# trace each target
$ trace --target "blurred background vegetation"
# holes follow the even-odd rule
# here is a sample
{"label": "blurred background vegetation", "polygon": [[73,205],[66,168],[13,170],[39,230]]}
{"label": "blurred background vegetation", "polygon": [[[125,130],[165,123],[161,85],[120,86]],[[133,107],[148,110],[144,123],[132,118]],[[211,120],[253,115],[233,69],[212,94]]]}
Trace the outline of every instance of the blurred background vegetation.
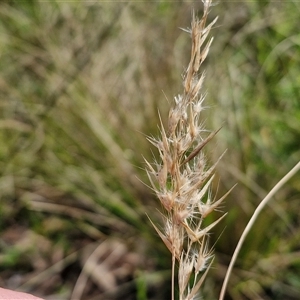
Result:
{"label": "blurred background vegetation", "polygon": [[[1,1],[0,10],[0,286],[30,292],[48,299],[138,299],[170,299],[170,256],[148,221],[146,213],[153,219],[160,218],[152,192],[142,182],[148,182],[143,169],[143,156],[151,160],[153,153],[144,135],[157,135],[158,109],[165,120],[173,97],[182,91],[181,75],[189,59],[190,41],[188,34],[179,29],[190,26],[192,7],[201,13],[201,2],[182,1],[172,2],[38,1]],[[212,33],[216,37],[205,65],[208,113],[202,118],[209,130],[224,127],[208,148],[207,155],[212,162],[227,149],[226,154],[218,166],[214,194],[220,196],[238,182],[222,210],[230,212],[211,236],[217,258],[202,291],[204,299],[216,299],[235,245],[258,203],[300,158],[300,3],[295,1],[257,1],[221,1],[211,9],[211,19],[219,14],[219,20]],[[300,291],[300,178],[299,173],[280,191],[258,220],[240,254],[230,282],[226,299],[299,299]]]}

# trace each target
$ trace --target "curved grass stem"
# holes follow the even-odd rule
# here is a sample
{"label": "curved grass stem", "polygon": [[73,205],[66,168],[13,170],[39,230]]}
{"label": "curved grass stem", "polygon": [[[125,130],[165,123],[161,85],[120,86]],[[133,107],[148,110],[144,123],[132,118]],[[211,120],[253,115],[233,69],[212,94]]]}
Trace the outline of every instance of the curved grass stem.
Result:
{"label": "curved grass stem", "polygon": [[225,295],[225,293],[231,273],[237,257],[244,242],[250,230],[253,226],[259,215],[265,206],[285,183],[295,175],[300,169],[300,160],[274,187],[273,187],[273,188],[268,194],[261,202],[256,209],[242,234],[236,247],[225,276],[220,294],[219,300],[223,300]]}

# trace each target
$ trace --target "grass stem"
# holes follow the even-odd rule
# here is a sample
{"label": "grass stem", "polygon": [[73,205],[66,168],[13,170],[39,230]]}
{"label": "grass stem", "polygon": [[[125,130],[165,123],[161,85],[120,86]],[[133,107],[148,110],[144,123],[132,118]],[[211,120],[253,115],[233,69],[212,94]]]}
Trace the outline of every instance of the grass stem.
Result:
{"label": "grass stem", "polygon": [[219,300],[223,300],[225,295],[225,293],[229,279],[230,276],[234,265],[241,248],[250,230],[253,226],[259,215],[263,209],[267,204],[283,185],[297,173],[300,169],[300,160],[274,187],[273,187],[273,188],[261,202],[256,209],[248,223],[240,238],[230,262],[222,287],[220,294]]}

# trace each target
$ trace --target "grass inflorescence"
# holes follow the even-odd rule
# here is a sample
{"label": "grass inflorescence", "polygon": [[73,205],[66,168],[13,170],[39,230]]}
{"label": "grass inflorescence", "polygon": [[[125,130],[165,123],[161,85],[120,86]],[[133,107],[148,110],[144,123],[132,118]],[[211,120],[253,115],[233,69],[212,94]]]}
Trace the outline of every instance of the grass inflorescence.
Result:
{"label": "grass inflorescence", "polygon": [[205,94],[202,90],[205,74],[200,69],[208,54],[213,38],[208,38],[209,34],[217,19],[206,25],[209,10],[211,5],[211,1],[204,1],[203,17],[199,19],[193,14],[191,28],[186,30],[191,35],[192,45],[190,62],[183,76],[183,93],[175,97],[173,105],[169,112],[167,128],[160,121],[160,138],[148,137],[149,142],[156,147],[159,153],[160,161],[152,164],[146,160],[147,170],[151,185],[161,204],[162,208],[161,213],[164,224],[162,230],[152,222],[155,229],[172,255],[172,300],[174,296],[175,264],[178,263],[178,277],[179,299],[193,299],[201,286],[206,275],[213,258],[213,251],[208,244],[208,235],[211,229],[223,218],[225,214],[209,225],[203,226],[204,219],[214,211],[223,201],[227,194],[215,202],[211,197],[210,189],[216,164],[208,165],[203,149],[219,130],[214,131],[208,135],[201,117],[204,109]]}

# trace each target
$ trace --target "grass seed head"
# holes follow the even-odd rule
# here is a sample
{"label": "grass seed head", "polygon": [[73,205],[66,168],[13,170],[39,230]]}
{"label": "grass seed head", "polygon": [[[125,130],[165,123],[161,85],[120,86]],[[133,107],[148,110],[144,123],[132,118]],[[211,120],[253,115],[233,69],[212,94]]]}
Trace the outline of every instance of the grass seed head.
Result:
{"label": "grass seed head", "polygon": [[[163,124],[160,114],[160,138],[156,139],[152,138],[147,139],[157,148],[161,160],[155,173],[154,168],[147,161],[147,167],[152,186],[158,197],[163,207],[162,211],[163,219],[165,223],[163,232],[153,225],[172,255],[172,300],[174,299],[175,258],[179,264],[178,274],[179,294],[179,299],[193,299],[201,286],[206,275],[207,271],[198,279],[197,275],[209,267],[212,256],[212,252],[208,250],[207,239],[209,232],[223,217],[203,228],[203,219],[214,210],[223,201],[223,197],[215,202],[211,201],[208,194],[212,183],[215,164],[208,168],[203,150],[219,130],[213,132],[207,136],[202,135],[207,132],[200,120],[200,115],[204,108],[205,93],[201,93],[206,73],[199,71],[209,52],[213,39],[208,39],[209,33],[218,18],[206,25],[211,0],[205,0],[203,15],[200,20],[193,15],[191,29],[186,30],[190,35],[192,40],[191,57],[183,79],[183,93],[175,97],[173,105],[168,114],[167,131],[163,128]],[[194,278],[192,285],[190,286],[192,274]],[[151,176],[154,172],[156,176]]]}

